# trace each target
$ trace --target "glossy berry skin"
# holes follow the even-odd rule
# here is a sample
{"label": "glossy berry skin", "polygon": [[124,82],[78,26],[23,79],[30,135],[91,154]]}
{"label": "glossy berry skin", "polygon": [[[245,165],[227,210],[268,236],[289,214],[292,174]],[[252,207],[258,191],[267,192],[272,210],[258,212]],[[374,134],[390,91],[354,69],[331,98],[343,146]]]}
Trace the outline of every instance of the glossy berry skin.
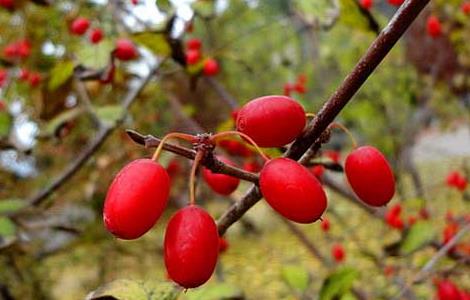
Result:
{"label": "glossy berry skin", "polygon": [[186,62],[188,65],[192,65],[197,63],[200,59],[201,58],[201,54],[199,50],[188,50],[186,53]]}
{"label": "glossy berry skin", "polygon": [[218,63],[215,59],[211,58],[208,58],[204,63],[203,70],[203,74],[206,76],[214,76],[218,74],[219,72],[219,67]]}
{"label": "glossy berry skin", "polygon": [[458,289],[451,281],[447,280],[443,280],[437,283],[437,292],[438,300],[460,300],[460,293]]}
{"label": "glossy berry skin", "polygon": [[427,19],[427,23],[426,26],[428,35],[432,37],[432,38],[436,38],[440,36],[442,33],[442,28],[441,24],[439,20],[436,16],[431,16]]}
{"label": "glossy berry skin", "polygon": [[239,110],[236,123],[237,130],[248,135],[261,147],[280,147],[292,142],[296,137],[300,135],[304,128],[306,121],[305,112],[302,106],[290,97],[274,95],[257,98],[248,102]]}
{"label": "glossy berry skin", "polygon": [[327,200],[326,195],[320,183],[312,173],[306,168],[297,162],[287,158],[276,158],[267,162],[261,171],[259,183],[263,196],[271,207],[280,214],[289,220],[300,223],[313,223],[321,217],[327,206]]}
{"label": "glossy berry skin", "polygon": [[470,1],[468,1],[463,3],[462,3],[461,7],[461,11],[466,15],[470,15]]}
{"label": "glossy berry skin", "polygon": [[0,7],[2,7],[6,9],[9,9],[10,10],[14,8],[14,0],[0,0]]}
{"label": "glossy berry skin", "polygon": [[202,44],[201,40],[196,38],[191,38],[193,39],[189,39],[186,44],[187,49],[192,50],[200,50],[202,46]]}
{"label": "glossy berry skin", "polygon": [[401,6],[403,4],[404,0],[388,0],[388,3],[395,6]]}
{"label": "glossy berry skin", "polygon": [[355,193],[361,200],[369,205],[376,207],[386,205],[393,197],[395,190],[395,179],[389,164],[381,152],[375,148],[370,146],[364,146],[358,148],[350,153],[346,159],[345,164],[345,173],[351,187]]}
{"label": "glossy berry skin", "polygon": [[343,262],[345,258],[345,251],[342,245],[340,244],[335,244],[332,248],[331,253],[334,259],[337,263]]}
{"label": "glossy berry skin", "polygon": [[359,2],[362,8],[367,9],[365,10],[370,10],[372,8],[373,4],[373,0],[360,0],[360,2]]}
{"label": "glossy berry skin", "polygon": [[195,288],[205,283],[210,278],[214,271],[217,261],[219,250],[219,238],[215,222],[211,216],[203,209],[195,205],[191,205],[176,212],[171,218],[166,229],[164,244],[164,260],[169,277],[184,288]]}
{"label": "glossy berry skin", "polygon": [[88,29],[90,25],[90,21],[86,18],[82,17],[77,17],[73,22],[70,28],[71,33],[77,35],[83,35]]}
{"label": "glossy berry skin", "polygon": [[98,28],[96,28],[92,30],[89,37],[91,43],[93,44],[97,44],[103,40],[104,34],[102,30]]}
{"label": "glossy berry skin", "polygon": [[137,58],[138,54],[137,50],[135,46],[131,41],[127,39],[122,38],[118,40],[117,39],[116,46],[114,52],[114,56],[119,59],[123,61],[128,61]]}
{"label": "glossy berry skin", "polygon": [[104,205],[103,218],[106,229],[118,238],[129,240],[138,238],[144,234],[153,227],[167,205],[170,187],[170,179],[165,169],[159,164],[150,159],[137,159],[125,166],[115,177],[108,190]]}
{"label": "glossy berry skin", "polygon": [[[234,177],[224,174],[214,173],[210,170],[204,167],[203,172],[203,177],[206,182],[211,188],[215,192],[219,194],[227,196],[237,189],[240,181],[238,178]],[[233,166],[236,164],[229,159],[221,156],[217,156],[217,160],[218,159],[226,164]]]}

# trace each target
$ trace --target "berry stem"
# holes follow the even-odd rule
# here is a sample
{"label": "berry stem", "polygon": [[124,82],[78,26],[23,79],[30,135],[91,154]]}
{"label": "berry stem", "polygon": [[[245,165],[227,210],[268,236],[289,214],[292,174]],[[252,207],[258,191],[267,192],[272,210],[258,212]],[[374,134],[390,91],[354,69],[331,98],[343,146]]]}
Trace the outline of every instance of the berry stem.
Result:
{"label": "berry stem", "polygon": [[204,155],[204,150],[199,149],[197,152],[195,157],[193,163],[190,175],[189,185],[190,197],[190,205],[194,205],[195,203],[195,181],[197,168]]}
{"label": "berry stem", "polygon": [[192,135],[188,134],[180,133],[176,132],[174,133],[170,133],[166,135],[161,139],[160,143],[157,148],[152,157],[152,160],[157,161],[159,157],[165,143],[168,139],[173,138],[178,138],[193,143],[196,139],[196,137]]}
{"label": "berry stem", "polygon": [[357,148],[357,143],[355,139],[350,130],[345,127],[345,126],[340,123],[336,122],[334,122],[328,127],[334,128],[338,128],[342,130],[347,134],[350,139],[352,144],[352,148],[355,149]]}
{"label": "berry stem", "polygon": [[230,136],[237,135],[245,139],[252,145],[265,161],[269,161],[269,157],[267,157],[264,153],[256,143],[256,142],[247,135],[241,132],[235,131],[227,131],[219,133],[218,133],[212,136],[211,139],[214,143],[217,139],[223,138],[227,136]]}

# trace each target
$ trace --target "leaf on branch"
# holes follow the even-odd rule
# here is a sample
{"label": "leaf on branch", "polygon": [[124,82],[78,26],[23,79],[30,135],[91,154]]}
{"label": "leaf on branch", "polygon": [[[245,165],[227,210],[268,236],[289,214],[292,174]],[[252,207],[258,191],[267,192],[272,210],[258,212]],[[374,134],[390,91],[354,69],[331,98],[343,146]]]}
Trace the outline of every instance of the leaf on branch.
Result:
{"label": "leaf on branch", "polygon": [[74,63],[71,61],[59,61],[50,72],[51,76],[48,83],[48,87],[49,91],[53,91],[65,83],[70,79],[73,74],[74,70]]}
{"label": "leaf on branch", "polygon": [[16,239],[16,226],[9,218],[0,216],[0,249],[7,247],[13,243]]}
{"label": "leaf on branch", "polygon": [[219,283],[217,284],[207,284],[202,287],[195,290],[192,290],[186,293],[184,299],[189,300],[208,300],[231,299],[235,300],[240,299],[245,299],[244,294],[242,290],[236,286],[226,283]]}
{"label": "leaf on branch", "polygon": [[9,134],[12,123],[12,119],[10,115],[6,112],[0,112],[0,137],[5,137]]}
{"label": "leaf on branch", "polygon": [[107,284],[90,293],[85,300],[111,299],[120,300],[176,300],[181,290],[173,284],[169,282],[147,282],[122,279],[117,280]]}
{"label": "leaf on branch", "polygon": [[86,66],[93,66],[93,68],[98,69],[106,67],[108,65],[110,58],[110,54],[113,50],[115,46],[110,40],[104,40],[98,44],[91,47],[81,47],[77,49],[76,54],[78,59],[80,63]]}
{"label": "leaf on branch", "polygon": [[4,215],[16,212],[26,206],[26,202],[20,199],[8,199],[0,201],[0,215]]}
{"label": "leaf on branch", "polygon": [[436,233],[434,228],[430,222],[425,221],[421,221],[414,224],[403,238],[400,248],[400,252],[404,255],[410,254],[418,250],[429,243],[434,239]]}
{"label": "leaf on branch", "polygon": [[76,107],[76,108],[71,109],[61,113],[46,124],[46,126],[41,131],[41,132],[40,136],[44,138],[45,137],[49,137],[53,136],[60,127],[67,122],[74,120],[76,118],[86,111],[84,109],[80,107]]}
{"label": "leaf on branch", "polygon": [[96,108],[96,114],[101,121],[110,126],[113,126],[122,116],[124,112],[123,106],[119,105],[105,105],[107,106],[103,106]]}
{"label": "leaf on branch", "polygon": [[350,267],[346,267],[338,270],[333,273],[326,278],[320,291],[320,300],[330,300],[338,298],[347,293],[352,287],[354,282],[359,276],[359,272],[355,269]]}
{"label": "leaf on branch", "polygon": [[310,275],[308,272],[308,270],[301,266],[297,265],[293,265],[289,266],[282,267],[281,274],[282,278],[287,284],[290,288],[301,293],[305,292],[309,286],[311,281]]}
{"label": "leaf on branch", "polygon": [[171,49],[165,36],[166,35],[162,33],[148,32],[143,32],[141,33],[137,33],[132,36],[132,40],[141,45],[147,48],[156,55],[161,56],[168,57],[171,53]]}

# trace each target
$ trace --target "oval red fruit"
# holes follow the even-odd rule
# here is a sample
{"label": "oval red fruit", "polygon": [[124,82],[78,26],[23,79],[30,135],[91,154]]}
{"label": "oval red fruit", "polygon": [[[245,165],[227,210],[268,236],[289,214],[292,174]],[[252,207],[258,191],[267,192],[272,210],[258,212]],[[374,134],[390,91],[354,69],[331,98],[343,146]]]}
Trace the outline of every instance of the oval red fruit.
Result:
{"label": "oval red fruit", "polygon": [[202,45],[202,43],[200,39],[196,38],[191,38],[193,39],[189,39],[186,44],[187,49],[194,50],[200,50]]}
{"label": "oval red fruit", "polygon": [[212,76],[217,75],[219,71],[219,67],[218,63],[215,59],[211,58],[208,58],[205,62],[203,67],[203,71],[204,75],[208,76]]}
{"label": "oval red fruit", "polygon": [[195,205],[191,205],[180,210],[171,217],[166,230],[164,244],[164,257],[165,263],[169,277],[184,288],[194,288],[199,286],[206,282],[210,278],[214,271],[217,261],[219,250],[219,238],[215,222],[211,216],[203,209]]}
{"label": "oval red fruit", "polygon": [[115,57],[119,59],[124,61],[128,61],[137,58],[138,54],[137,50],[134,44],[129,40],[122,38],[118,40],[117,39],[116,46],[114,52]]}
{"label": "oval red fruit", "polygon": [[188,50],[186,53],[186,62],[188,65],[192,65],[197,63],[200,59],[201,58],[201,54],[199,50]]}
{"label": "oval red fruit", "polygon": [[268,161],[261,171],[259,184],[264,197],[271,207],[283,216],[292,221],[300,223],[311,223],[319,219],[327,207],[327,200],[326,195],[320,183],[312,173],[306,168],[297,162],[287,158],[279,158]]}
{"label": "oval red fruit", "polygon": [[332,255],[334,259],[337,263],[344,261],[345,257],[345,251],[342,245],[340,244],[335,244],[332,248]]}
{"label": "oval red fruit", "polygon": [[6,9],[10,9],[10,10],[14,8],[14,0],[0,0],[0,6]]}
{"label": "oval red fruit", "polygon": [[170,187],[170,179],[165,169],[159,164],[150,159],[138,159],[128,164],[117,174],[108,190],[104,205],[103,217],[106,229],[120,239],[136,239],[144,234],[153,227],[161,215],[167,204]]}
{"label": "oval red fruit", "polygon": [[101,29],[97,28],[96,28],[92,30],[89,37],[90,38],[90,42],[94,44],[97,44],[103,39],[104,35],[103,31]]}
{"label": "oval red fruit", "polygon": [[78,35],[83,35],[88,29],[90,25],[90,21],[86,18],[82,17],[77,17],[73,22],[70,29],[73,34]]}
{"label": "oval red fruit", "polygon": [[324,232],[328,232],[330,229],[330,222],[328,218],[323,218],[322,222],[321,223],[321,228]]}
{"label": "oval red fruit", "polygon": [[360,3],[361,7],[367,10],[370,10],[373,5],[373,0],[360,0]]}
{"label": "oval red fruit", "polygon": [[428,35],[434,38],[435,38],[441,35],[442,33],[442,28],[441,24],[439,20],[436,16],[429,16],[429,18],[427,20],[427,29]]}
{"label": "oval red fruit", "polygon": [[281,147],[293,141],[303,131],[306,121],[305,112],[301,105],[290,97],[274,95],[272,96],[266,96],[254,99],[245,104],[238,112],[236,124],[237,130],[248,135],[261,147]]}
{"label": "oval red fruit", "polygon": [[[210,170],[204,167],[203,172],[203,177],[206,182],[211,188],[215,192],[222,195],[229,195],[236,190],[238,186],[240,181],[238,178],[234,177],[224,174],[214,173]],[[227,158],[221,156],[217,156],[217,160],[218,159],[228,165],[235,166],[234,162]]]}
{"label": "oval red fruit", "polygon": [[393,197],[395,190],[395,181],[393,173],[388,162],[381,152],[375,148],[370,146],[364,146],[358,148],[350,153],[346,159],[345,166],[345,170],[346,176],[353,190],[360,199],[371,206],[382,206],[388,203]]}
{"label": "oval red fruit", "polygon": [[437,295],[439,300],[453,300],[451,299],[459,300],[460,298],[460,294],[458,289],[451,281],[447,280],[442,280],[437,283]]}

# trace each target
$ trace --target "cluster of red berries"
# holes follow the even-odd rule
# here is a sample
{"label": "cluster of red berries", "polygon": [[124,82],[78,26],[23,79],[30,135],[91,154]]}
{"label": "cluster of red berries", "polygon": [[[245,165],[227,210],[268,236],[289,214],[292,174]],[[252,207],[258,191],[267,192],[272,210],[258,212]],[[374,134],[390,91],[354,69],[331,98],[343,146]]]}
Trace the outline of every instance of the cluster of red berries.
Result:
{"label": "cluster of red berries", "polygon": [[467,179],[461,172],[457,171],[451,171],[446,178],[446,183],[448,187],[454,188],[462,192],[465,190],[468,184],[468,180]]}
{"label": "cluster of red berries", "polygon": [[[33,72],[26,69],[21,69],[18,75],[18,79],[23,82],[27,82],[31,87],[35,87],[39,85],[41,82],[42,78],[41,74],[37,72]],[[8,79],[8,73],[5,69],[0,69],[0,87],[1,87],[5,84],[7,79]]]}
{"label": "cluster of red berries", "polygon": [[436,280],[435,284],[437,289],[436,294],[438,300],[470,300],[470,293],[469,291],[461,290],[451,281],[447,279],[448,280]]}
{"label": "cluster of red berries", "polygon": [[[106,228],[117,237],[125,239],[134,239],[141,236],[153,227],[167,205],[171,182],[169,174],[160,164],[150,159],[139,159],[130,163],[119,172],[110,186],[105,202],[103,216]],[[214,219],[202,208],[194,205],[194,189],[191,191],[191,205],[181,209],[172,216],[167,226],[164,244],[164,257],[169,277],[185,288],[197,287],[209,279],[216,265],[220,244],[217,228]],[[260,152],[267,161],[260,171],[259,186],[266,201],[279,214],[292,221],[300,223],[311,223],[320,219],[327,206],[327,197],[322,185],[311,171],[296,161],[288,158],[279,158],[269,159]],[[236,116],[236,133],[249,141],[260,151],[258,147],[281,147],[294,141],[302,132],[306,124],[306,115],[302,105],[287,96],[265,96],[250,101],[239,110]],[[387,161],[377,149],[366,145],[355,150],[348,155],[345,165],[346,176],[353,190],[365,203],[375,206],[383,206],[393,198],[395,184],[393,174]],[[216,193],[229,196],[237,187],[240,179],[223,174],[216,174],[207,169],[203,169],[203,178]],[[345,258],[343,247],[335,247],[332,254],[338,262]],[[194,143],[198,137],[181,134],[172,134]],[[209,140],[215,145],[215,138],[234,132],[223,132],[210,137]],[[197,164],[197,157],[193,166],[190,182],[194,180]],[[218,159],[229,165],[235,164],[230,160],[219,155]],[[161,145],[153,158],[158,158]]]}
{"label": "cluster of red berries", "polygon": [[[83,36],[88,30],[90,26],[90,22],[87,18],[83,17],[77,17],[72,23],[70,27],[70,32],[75,35],[79,36]],[[97,44],[102,41],[104,37],[104,33],[102,29],[98,28],[95,28],[90,30],[89,35],[89,39],[92,44]]]}
{"label": "cluster of red berries", "polygon": [[294,83],[289,83],[289,82],[284,84],[284,95],[287,96],[291,96],[292,92],[296,92],[299,94],[304,94],[308,91],[307,90],[306,86],[307,78],[305,74],[300,74],[297,78],[296,82]]}
{"label": "cluster of red berries", "polygon": [[3,55],[6,59],[11,60],[20,59],[26,59],[31,54],[31,50],[32,46],[30,41],[27,39],[20,39],[20,40],[13,42],[10,43],[5,46],[3,50]]}
{"label": "cluster of red berries", "polygon": [[[194,65],[199,63],[203,59],[202,50],[202,44],[201,40],[196,38],[191,38],[186,43],[186,63],[189,65]],[[204,59],[203,64],[202,71],[204,75],[209,76],[213,76],[219,74],[219,64],[214,58],[208,57]]]}

